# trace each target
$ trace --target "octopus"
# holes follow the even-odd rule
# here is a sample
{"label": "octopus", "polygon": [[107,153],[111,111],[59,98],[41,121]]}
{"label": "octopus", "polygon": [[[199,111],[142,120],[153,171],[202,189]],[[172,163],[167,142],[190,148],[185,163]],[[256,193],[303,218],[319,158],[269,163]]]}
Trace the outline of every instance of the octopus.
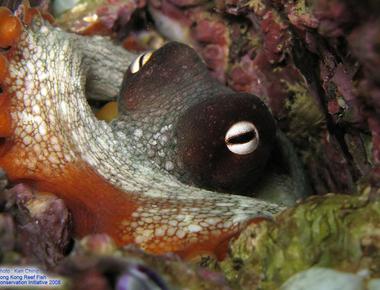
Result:
{"label": "octopus", "polygon": [[[276,134],[275,123],[269,111],[259,98],[248,94],[236,93],[213,80],[208,74],[206,66],[191,48],[179,43],[170,43],[155,51],[144,53],[134,60],[122,60],[131,64],[125,73],[118,99],[120,115],[114,122],[107,123],[95,117],[86,99],[89,83],[95,79],[105,82],[88,64],[89,52],[80,45],[79,36],[65,32],[50,23],[50,18],[24,3],[13,15],[7,8],[0,8],[0,86],[0,165],[7,173],[9,180],[29,184],[41,192],[54,193],[65,201],[73,216],[75,232],[78,237],[91,233],[108,233],[119,245],[134,244],[155,255],[173,251],[186,259],[204,253],[211,253],[220,258],[225,255],[227,242],[247,225],[269,218],[283,209],[280,205],[245,196],[221,193],[214,190],[229,191],[251,178],[256,179],[273,152],[272,144]],[[93,40],[87,37],[83,42],[90,46]]]}

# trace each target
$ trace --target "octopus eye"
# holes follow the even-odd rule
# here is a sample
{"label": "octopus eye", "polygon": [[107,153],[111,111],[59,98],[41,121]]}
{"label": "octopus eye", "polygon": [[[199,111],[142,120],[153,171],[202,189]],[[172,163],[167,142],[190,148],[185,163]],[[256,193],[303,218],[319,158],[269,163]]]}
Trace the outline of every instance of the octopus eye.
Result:
{"label": "octopus eye", "polygon": [[246,155],[254,151],[258,147],[259,141],[259,136],[258,131],[254,124],[250,122],[246,121],[240,121],[231,126],[228,130],[225,136],[225,142],[228,149],[232,152],[239,155]]}
{"label": "octopus eye", "polygon": [[139,55],[132,63],[130,67],[130,69],[131,73],[135,74],[136,73],[148,62],[151,57],[153,53],[153,51],[149,51]]}

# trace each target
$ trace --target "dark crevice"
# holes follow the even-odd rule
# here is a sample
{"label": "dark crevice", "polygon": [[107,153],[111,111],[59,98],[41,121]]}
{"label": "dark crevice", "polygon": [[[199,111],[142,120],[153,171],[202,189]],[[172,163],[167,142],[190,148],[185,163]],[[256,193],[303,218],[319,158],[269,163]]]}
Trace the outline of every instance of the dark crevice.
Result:
{"label": "dark crevice", "polygon": [[9,46],[10,47],[2,48],[0,46],[0,54],[4,54],[8,52],[9,51],[11,47]]}
{"label": "dark crevice", "polygon": [[115,22],[112,28],[113,31],[117,33],[117,37],[120,41],[125,38],[133,32],[146,30],[148,31],[154,29],[154,23],[153,19],[146,9],[136,9],[130,17],[124,17],[120,16]]}
{"label": "dark crevice", "polygon": [[[328,129],[329,133],[335,136],[348,162],[351,162],[353,159],[344,140],[345,130],[344,126],[335,123],[328,111],[326,103],[327,101],[327,97],[321,83],[319,67],[319,61],[320,57],[308,50],[302,40],[298,36],[297,32],[293,28],[294,43],[293,56],[294,62],[297,67],[305,77],[312,91],[316,92],[320,106],[319,107],[323,112],[325,117],[327,129]],[[329,48],[328,44],[322,38],[318,38],[317,41],[327,48]],[[342,59],[330,49],[329,50],[340,63]]]}

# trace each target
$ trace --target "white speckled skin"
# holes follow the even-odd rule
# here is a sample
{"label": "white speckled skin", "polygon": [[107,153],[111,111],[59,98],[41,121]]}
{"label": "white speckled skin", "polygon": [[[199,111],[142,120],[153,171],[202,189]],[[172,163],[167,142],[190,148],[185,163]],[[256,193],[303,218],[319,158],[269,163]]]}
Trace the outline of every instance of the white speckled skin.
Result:
{"label": "white speckled skin", "polygon": [[281,210],[279,206],[255,199],[232,195],[220,194],[185,185],[176,180],[167,172],[148,160],[141,160],[135,150],[125,145],[124,139],[131,137],[113,131],[107,123],[97,120],[92,113],[85,96],[86,69],[81,52],[76,46],[74,38],[58,29],[52,27],[39,18],[35,18],[29,27],[25,27],[20,40],[9,63],[10,76],[6,80],[6,86],[11,97],[11,111],[13,130],[11,142],[25,148],[25,154],[14,160],[20,168],[24,168],[23,175],[18,177],[33,179],[35,172],[46,171],[48,177],[53,169],[55,175],[61,174],[67,165],[79,161],[83,161],[108,183],[125,193],[126,198],[137,205],[135,212],[126,214],[127,218],[120,224],[115,224],[125,236],[128,242],[132,236],[134,242],[143,248],[160,247],[164,243],[172,243],[185,240],[187,245],[209,240],[228,232],[235,232],[246,222],[255,217],[262,216],[269,217]]}

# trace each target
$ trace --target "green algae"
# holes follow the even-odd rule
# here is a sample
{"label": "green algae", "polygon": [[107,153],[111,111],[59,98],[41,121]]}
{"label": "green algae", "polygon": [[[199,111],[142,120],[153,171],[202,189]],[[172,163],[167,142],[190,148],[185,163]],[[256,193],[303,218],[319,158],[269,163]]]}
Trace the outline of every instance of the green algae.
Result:
{"label": "green algae", "polygon": [[260,14],[264,12],[267,8],[265,1],[261,0],[251,0],[244,6],[246,6],[253,10],[256,14]]}
{"label": "green algae", "polygon": [[325,118],[322,111],[304,83],[286,83],[289,92],[294,96],[286,100],[285,107],[287,108],[288,112],[287,118],[289,119],[288,137],[294,142],[298,144],[305,143],[305,139],[311,143],[315,143],[311,141],[320,140],[319,136],[323,128],[325,128]]}
{"label": "green algae", "polygon": [[294,6],[294,10],[295,14],[300,15],[307,15],[311,13],[313,7],[312,5],[313,1],[303,0],[297,0],[299,1],[294,1],[296,2]]}
{"label": "green algae", "polygon": [[307,269],[313,266],[326,267],[349,272],[355,272],[361,269],[370,269],[372,276],[380,276],[380,200],[370,201],[367,196],[329,195],[321,197],[313,197],[291,209],[286,210],[276,217],[274,221],[270,221],[248,227],[231,246],[229,258],[222,262],[221,266],[227,277],[236,289],[276,289],[294,274]]}

